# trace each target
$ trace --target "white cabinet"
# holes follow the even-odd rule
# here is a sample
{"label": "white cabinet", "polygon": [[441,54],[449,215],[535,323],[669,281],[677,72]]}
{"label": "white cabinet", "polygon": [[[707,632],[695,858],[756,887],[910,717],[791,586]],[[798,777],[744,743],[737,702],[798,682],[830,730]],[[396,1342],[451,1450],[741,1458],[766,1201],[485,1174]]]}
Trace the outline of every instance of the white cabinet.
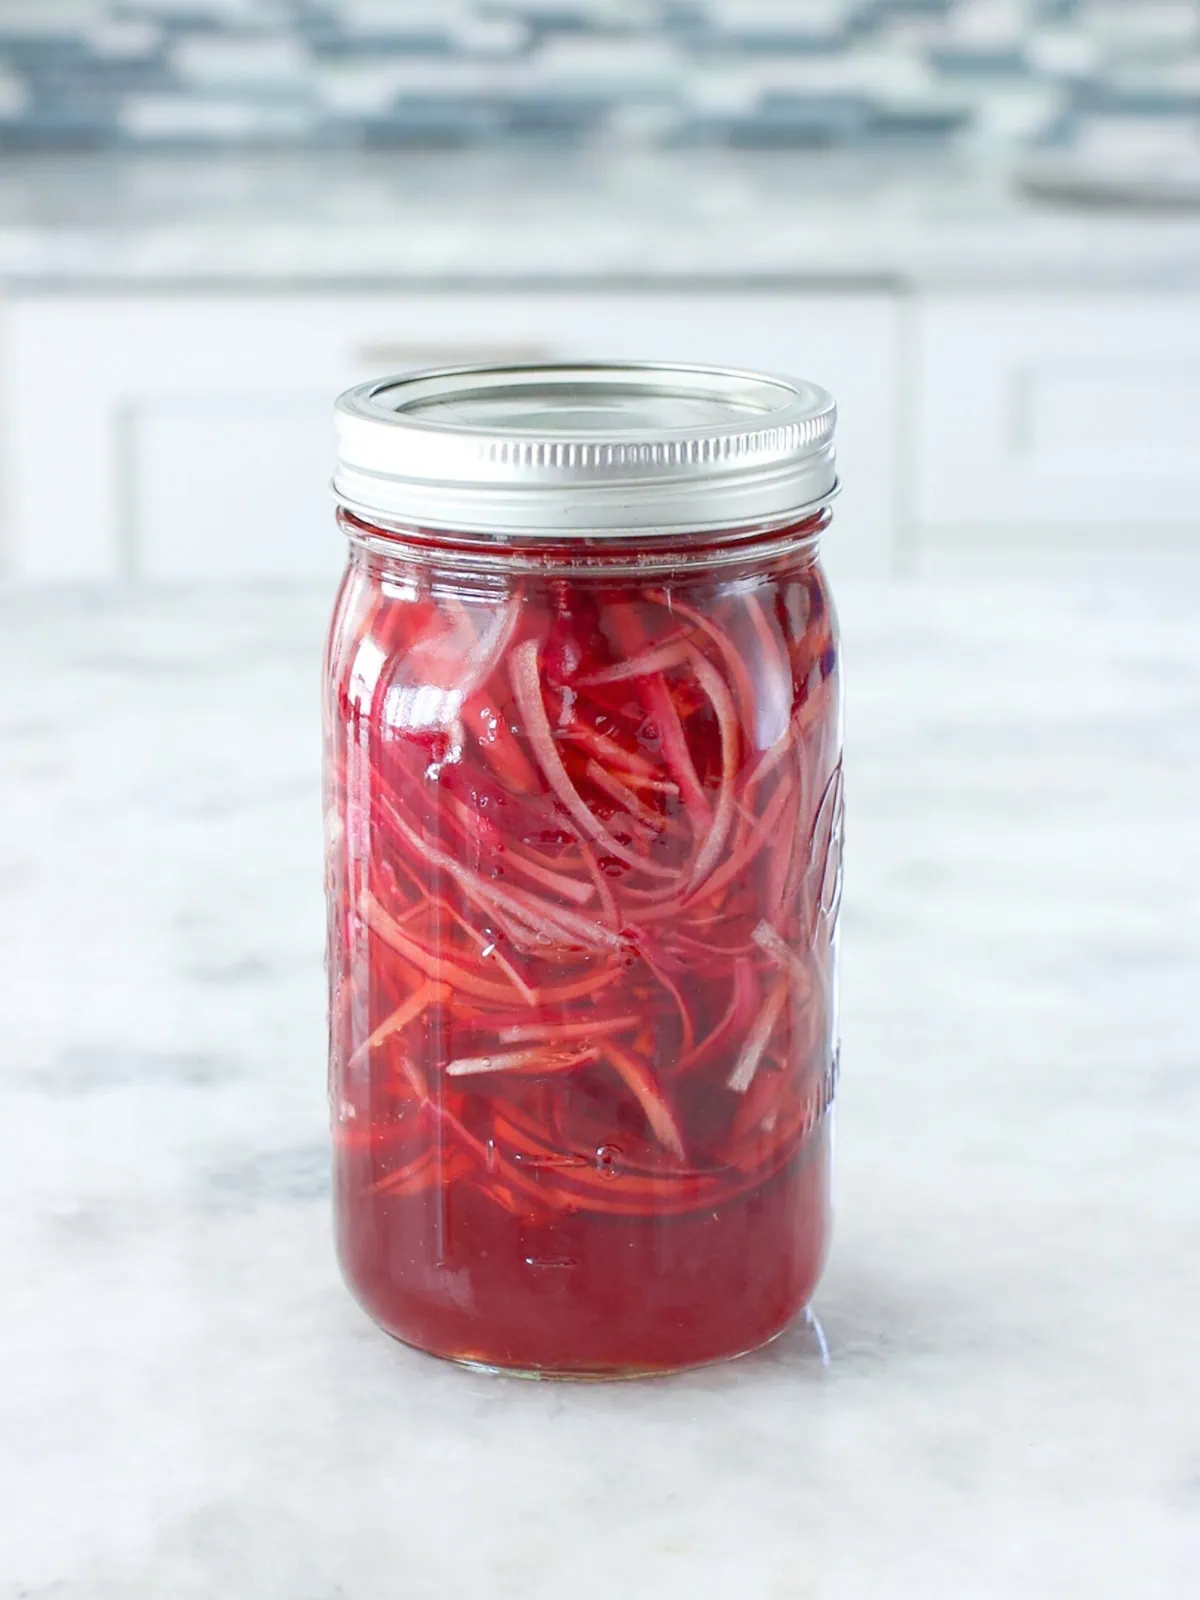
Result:
{"label": "white cabinet", "polygon": [[841,406],[840,452],[847,487],[827,549],[831,570],[883,571],[890,566],[898,530],[896,438],[900,313],[892,297],[878,293],[730,292],[400,294],[122,297],[32,294],[15,297],[6,307],[2,363],[8,572],[34,579],[328,577],[342,561],[326,486],[332,469],[331,400],[353,382],[406,367],[475,359],[634,358],[712,362],[787,372],[812,378],[834,391]]}
{"label": "white cabinet", "polygon": [[915,344],[917,356],[913,436],[916,458],[914,515],[922,551],[1024,542],[1071,548],[1100,547],[1118,537],[1136,543],[1196,542],[1200,521],[1200,295],[1010,295],[991,293],[934,297],[919,303]]}
{"label": "white cabinet", "polygon": [[131,572],[162,579],[257,579],[265,576],[308,577],[334,572],[344,553],[331,525],[332,505],[320,479],[329,449],[329,398],[316,390],[312,394],[193,397],[170,396],[131,407],[128,415],[126,517],[116,536],[129,544],[124,557]]}
{"label": "white cabinet", "polygon": [[943,293],[905,298],[884,293],[730,290],[347,294],[17,295],[0,308],[0,492],[5,576],[46,580],[330,578],[343,561],[330,510],[331,399],[348,384],[408,367],[461,361],[614,358],[704,361],[800,374],[824,383],[840,400],[839,454],[846,489],[825,552],[834,577],[1012,549],[1079,551],[1117,543],[1200,543],[1200,295]]}

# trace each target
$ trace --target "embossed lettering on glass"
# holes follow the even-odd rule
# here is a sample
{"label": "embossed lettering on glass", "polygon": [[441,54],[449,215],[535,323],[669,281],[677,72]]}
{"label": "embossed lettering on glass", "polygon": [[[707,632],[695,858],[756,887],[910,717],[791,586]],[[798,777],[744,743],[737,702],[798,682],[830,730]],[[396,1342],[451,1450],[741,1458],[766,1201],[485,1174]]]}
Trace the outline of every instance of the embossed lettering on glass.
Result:
{"label": "embossed lettering on glass", "polygon": [[717,369],[597,366],[443,371],[362,386],[339,401],[338,512],[350,551],[328,641],[325,702],[330,1074],[338,1247],[347,1282],[368,1312],[396,1337],[459,1362],[538,1375],[625,1376],[684,1368],[749,1351],[776,1336],[811,1298],[827,1250],[830,1110],[836,1074],[836,927],[841,890],[843,807],[837,627],[817,552],[835,490],[833,401],[815,385]]}

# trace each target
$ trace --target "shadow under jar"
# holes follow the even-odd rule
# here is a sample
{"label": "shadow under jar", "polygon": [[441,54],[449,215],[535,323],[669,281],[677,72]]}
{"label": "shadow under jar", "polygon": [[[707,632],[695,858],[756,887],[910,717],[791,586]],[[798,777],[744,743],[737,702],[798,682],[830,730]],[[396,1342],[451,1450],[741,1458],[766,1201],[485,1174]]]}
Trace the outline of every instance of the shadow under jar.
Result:
{"label": "shadow under jar", "polygon": [[644,365],[430,372],[359,387],[338,402],[340,519],[350,550],[327,645],[325,710],[330,1073],[338,1247],[346,1280],[366,1310],[395,1337],[456,1362],[541,1376],[617,1377],[676,1370],[744,1353],[775,1337],[810,1299],[827,1250],[830,1109],[836,1075],[835,934],[841,878],[842,792],[837,629],[817,550],[835,488],[832,399],[812,385],[721,370]]}

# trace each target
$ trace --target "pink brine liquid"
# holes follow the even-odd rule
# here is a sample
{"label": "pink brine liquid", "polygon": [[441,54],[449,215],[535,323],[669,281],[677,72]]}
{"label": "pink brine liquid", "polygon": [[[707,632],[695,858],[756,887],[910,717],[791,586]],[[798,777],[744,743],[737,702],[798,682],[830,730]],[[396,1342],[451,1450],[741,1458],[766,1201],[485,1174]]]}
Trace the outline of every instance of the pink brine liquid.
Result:
{"label": "pink brine liquid", "polygon": [[[825,515],[785,540],[776,532],[719,566],[693,545],[665,572],[637,575],[602,559],[587,567],[545,554],[478,577],[442,565],[436,548],[381,555],[355,544],[330,633],[326,710],[331,1079],[338,1242],[344,1273],[362,1304],[391,1334],[446,1358],[527,1372],[603,1376],[677,1369],[754,1349],[782,1330],[813,1293],[828,1235],[828,1115],[836,1070],[833,956],[840,883],[842,806],[836,625],[812,540]],[[351,535],[373,532],[344,514]]]}

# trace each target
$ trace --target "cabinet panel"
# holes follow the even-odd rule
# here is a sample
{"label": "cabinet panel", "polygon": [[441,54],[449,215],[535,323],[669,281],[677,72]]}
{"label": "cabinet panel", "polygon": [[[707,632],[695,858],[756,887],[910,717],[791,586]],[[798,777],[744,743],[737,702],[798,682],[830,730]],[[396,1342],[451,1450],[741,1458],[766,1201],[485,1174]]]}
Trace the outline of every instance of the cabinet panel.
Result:
{"label": "cabinet panel", "polygon": [[307,396],[257,396],[188,400],[167,396],[140,401],[129,415],[129,567],[154,580],[205,579],[336,578],[345,554],[331,527],[332,502],[325,485],[329,429],[328,397],[319,391]]}
{"label": "cabinet panel", "polygon": [[1122,528],[1135,535],[1200,533],[1200,455],[1194,445],[1200,425],[1200,296],[986,296],[952,296],[926,301],[918,313],[919,383],[916,412],[918,455],[916,518],[922,538],[933,541],[1008,533],[1037,537],[1049,530],[1077,543],[1091,528],[1099,541]]}
{"label": "cabinet panel", "polygon": [[[648,359],[711,362],[799,373],[825,383],[840,399],[844,496],[828,551],[832,570],[883,570],[890,564],[894,540],[898,311],[889,296],[865,294],[595,293],[108,297],[23,296],[10,305],[6,394],[10,572],[33,578],[314,576],[326,570],[317,525],[330,516],[327,492],[333,442],[329,408],[337,391],[366,377],[411,366],[471,360]],[[328,540],[341,557],[331,520]]]}

